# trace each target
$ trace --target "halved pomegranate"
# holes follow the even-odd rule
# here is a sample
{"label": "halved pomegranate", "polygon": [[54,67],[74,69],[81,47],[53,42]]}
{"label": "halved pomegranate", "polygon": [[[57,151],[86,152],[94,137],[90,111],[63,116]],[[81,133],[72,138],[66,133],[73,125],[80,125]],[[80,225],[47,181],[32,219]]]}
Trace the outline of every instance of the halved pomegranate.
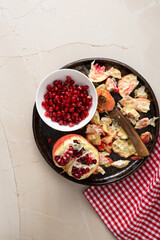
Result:
{"label": "halved pomegranate", "polygon": [[53,148],[52,153],[53,160],[56,166],[63,168],[65,172],[66,171],[68,175],[73,177],[79,180],[87,178],[96,170],[99,165],[100,158],[99,155],[98,150],[83,137],[79,135],[75,134],[70,134],[60,138],[55,144]]}

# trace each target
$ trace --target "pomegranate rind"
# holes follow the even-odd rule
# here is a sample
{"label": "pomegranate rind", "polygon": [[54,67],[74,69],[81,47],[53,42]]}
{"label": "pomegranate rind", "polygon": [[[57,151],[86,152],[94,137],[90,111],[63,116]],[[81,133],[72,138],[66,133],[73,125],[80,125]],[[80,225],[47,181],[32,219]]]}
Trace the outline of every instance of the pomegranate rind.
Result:
{"label": "pomegranate rind", "polygon": [[117,69],[113,67],[109,68],[106,72],[107,77],[113,76],[112,77],[120,79],[121,77],[121,72]]}
{"label": "pomegranate rind", "polygon": [[93,124],[100,125],[100,116],[98,111],[96,109],[96,111],[92,119],[91,120],[92,125]]}
{"label": "pomegranate rind", "polygon": [[100,125],[92,124],[88,124],[86,129],[86,133],[97,133],[101,135],[105,135],[105,134],[101,126]]}
{"label": "pomegranate rind", "polygon": [[91,68],[88,76],[91,81],[94,82],[101,82],[103,81],[110,76],[120,79],[121,77],[121,72],[117,69],[112,67],[110,68],[106,71],[105,70],[105,66],[101,66],[97,64],[99,63],[94,64],[95,62],[94,60],[91,64]]}
{"label": "pomegranate rind", "polygon": [[117,88],[117,83],[114,77],[110,77],[108,78],[107,79],[105,84],[106,86],[106,90],[110,92],[113,91],[118,93],[119,91],[118,86]]}
{"label": "pomegranate rind", "polygon": [[[74,177],[72,174],[72,169],[74,166],[78,166],[79,168],[83,167],[84,168],[89,168],[90,171],[88,173],[84,174],[79,178],[75,178],[78,180],[84,179],[89,177],[97,168],[99,165],[99,163],[100,159],[98,150],[90,143],[85,138],[80,135],[74,134],[68,134],[68,135],[61,137],[55,144],[53,148],[52,153],[53,160],[56,166],[64,169],[68,175]],[[79,147],[82,148],[84,147],[87,154],[88,154],[97,161],[96,162],[95,164],[87,165],[83,164],[85,163],[79,163],[77,160],[79,159],[73,156],[72,156],[69,161],[65,166],[62,166],[58,165],[55,159],[55,156],[59,155],[62,156],[65,151],[70,147],[68,146],[74,146],[73,140],[77,140],[79,143]]]}
{"label": "pomegranate rind", "polygon": [[117,136],[121,139],[128,139],[128,136],[125,131],[121,128],[120,129],[117,133]]}
{"label": "pomegranate rind", "polygon": [[113,161],[110,157],[106,156],[102,153],[101,152],[99,153],[100,157],[100,163],[98,164],[103,165],[105,165],[107,167],[111,165],[112,162],[113,164]]}
{"label": "pomegranate rind", "polygon": [[100,166],[98,166],[98,167],[94,173],[94,174],[98,174],[99,173],[103,175],[105,174],[105,170]]}
{"label": "pomegranate rind", "polygon": [[144,98],[133,98],[129,96],[125,96],[125,97],[118,102],[120,102],[122,106],[126,107],[131,106],[137,110],[137,111],[147,113],[150,109],[150,102],[152,102],[148,99]]}
{"label": "pomegranate rind", "polygon": [[105,88],[107,88],[106,84],[101,84],[95,89],[101,89],[108,90]]}
{"label": "pomegranate rind", "polygon": [[[98,102],[98,106],[106,111],[112,111],[115,105],[115,101],[111,94],[106,90],[102,89],[97,89]],[[105,100],[104,104],[103,102],[100,102],[101,97],[103,97]]]}
{"label": "pomegranate rind", "polygon": [[112,148],[114,152],[118,154],[122,157],[127,158],[136,153],[136,152],[135,148],[130,140],[115,140],[112,145]]}
{"label": "pomegranate rind", "polygon": [[101,143],[101,138],[100,134],[96,133],[88,133],[86,136],[87,140],[94,145],[100,145]]}
{"label": "pomegranate rind", "polygon": [[151,133],[147,131],[147,132],[141,134],[141,136],[140,136],[142,140],[145,144],[148,144],[151,138]]}
{"label": "pomegranate rind", "polygon": [[118,161],[114,161],[114,162],[110,164],[113,166],[117,168],[123,168],[127,166],[130,162],[129,160],[116,160]]}
{"label": "pomegranate rind", "polygon": [[135,98],[139,98],[137,97],[144,98],[148,98],[148,95],[146,91],[145,93],[145,86],[141,86],[140,88],[136,89],[135,88],[134,94]]}
{"label": "pomegranate rind", "polygon": [[131,95],[129,94],[136,88],[139,83],[138,79],[137,81],[137,76],[136,76],[133,74],[130,74],[126,75],[119,80],[118,84],[119,94],[123,97],[127,95]]}
{"label": "pomegranate rind", "polygon": [[155,121],[160,117],[154,117],[150,119],[147,117],[145,118],[143,118],[138,121],[135,127],[137,129],[141,129],[146,127],[150,125],[154,127],[155,127]]}
{"label": "pomegranate rind", "polygon": [[143,158],[135,155],[130,157],[132,158],[130,159],[135,160],[139,160]]}
{"label": "pomegranate rind", "polygon": [[97,64],[94,65],[94,61],[95,62],[94,60],[91,64],[91,68],[88,76],[91,81],[94,82],[101,82],[105,80],[107,76],[106,75],[105,70],[105,66],[102,66],[102,67]]}
{"label": "pomegranate rind", "polygon": [[132,105],[129,105],[129,106],[121,108],[121,112],[124,113],[122,114],[126,116],[128,120],[130,120],[133,125],[135,125],[138,120],[139,120],[140,116],[140,114],[135,109]]}

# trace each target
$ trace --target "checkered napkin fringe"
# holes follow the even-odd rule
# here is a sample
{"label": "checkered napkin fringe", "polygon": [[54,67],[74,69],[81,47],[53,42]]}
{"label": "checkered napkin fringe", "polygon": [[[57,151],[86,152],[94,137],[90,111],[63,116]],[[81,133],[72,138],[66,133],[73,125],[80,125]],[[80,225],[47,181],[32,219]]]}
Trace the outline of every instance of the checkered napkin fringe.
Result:
{"label": "checkered napkin fringe", "polygon": [[141,168],[131,175],[123,180],[109,185],[103,186],[93,186],[87,189],[84,193],[85,196],[90,203],[108,228],[115,236],[119,240],[160,240],[160,134],[155,147],[149,158],[145,162]]}

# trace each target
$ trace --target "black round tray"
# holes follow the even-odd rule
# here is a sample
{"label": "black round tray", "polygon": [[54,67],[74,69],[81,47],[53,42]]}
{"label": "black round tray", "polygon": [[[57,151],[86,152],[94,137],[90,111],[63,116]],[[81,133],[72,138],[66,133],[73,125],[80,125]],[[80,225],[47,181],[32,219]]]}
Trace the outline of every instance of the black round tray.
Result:
{"label": "black round tray", "polygon": [[[52,149],[55,142],[61,137],[69,133],[67,132],[63,132],[55,130],[46,125],[40,117],[38,113],[35,105],[34,104],[33,113],[33,118],[32,122],[34,138],[38,148],[44,158],[47,162],[56,172],[60,174],[67,179],[80,184],[89,185],[103,185],[112,183],[120,180],[130,175],[136,170],[144,163],[147,158],[145,158],[142,160],[131,160],[129,165],[121,170],[111,166],[105,169],[105,175],[99,174],[92,174],[89,178],[82,180],[78,180],[71,177],[62,170],[64,169],[59,168],[53,163],[52,156]],[[114,67],[120,70],[122,74],[122,76],[131,73],[135,74],[137,76],[140,83],[138,87],[141,85],[144,85],[151,101],[151,106],[150,111],[146,114],[141,114],[141,117],[147,117],[151,118],[154,116],[159,118],[159,110],[157,101],[154,93],[147,81],[142,77],[139,73],[129,66],[125,64],[115,60],[104,58],[87,58],[70,63],[61,68],[67,68],[74,69],[80,71],[85,74],[88,75],[91,64],[93,60],[100,65],[105,65],[107,70],[111,67]],[[147,128],[138,130],[136,131],[140,134],[145,131],[150,131],[152,135],[152,139],[147,147],[150,153],[153,149],[157,140],[159,131],[159,119],[157,119],[155,127],[149,126]],[[79,134],[85,137],[85,133],[86,127],[76,131],[74,131],[71,133]],[[111,157],[114,160],[118,160],[120,157],[116,154],[112,152]],[[52,143],[48,143],[49,138],[53,139]],[[116,99],[117,101],[120,99]]]}

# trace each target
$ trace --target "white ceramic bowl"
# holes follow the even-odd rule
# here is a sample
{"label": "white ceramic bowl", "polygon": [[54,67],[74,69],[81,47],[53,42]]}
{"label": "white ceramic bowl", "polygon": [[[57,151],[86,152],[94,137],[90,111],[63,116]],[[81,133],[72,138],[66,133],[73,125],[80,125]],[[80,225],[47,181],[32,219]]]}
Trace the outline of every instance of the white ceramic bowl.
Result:
{"label": "white ceramic bowl", "polygon": [[[42,80],[37,90],[36,95],[36,106],[39,114],[43,121],[49,126],[54,129],[61,131],[65,131],[67,132],[77,130],[85,126],[92,118],[96,110],[97,106],[97,95],[96,90],[93,84],[86,75],[85,75],[78,71],[70,69],[62,69],[50,73]],[[86,85],[90,86],[88,91],[90,96],[92,96],[92,105],[90,109],[89,110],[89,115],[83,120],[78,124],[73,126],[74,127],[69,127],[69,125],[63,126],[65,125],[60,125],[56,122],[53,122],[50,118],[45,116],[44,114],[46,110],[45,110],[43,106],[41,105],[44,100],[44,95],[46,92],[46,88],[48,84],[52,84],[54,80],[60,80],[64,82],[66,80],[66,76],[70,76],[75,82],[75,84],[82,85]]]}

